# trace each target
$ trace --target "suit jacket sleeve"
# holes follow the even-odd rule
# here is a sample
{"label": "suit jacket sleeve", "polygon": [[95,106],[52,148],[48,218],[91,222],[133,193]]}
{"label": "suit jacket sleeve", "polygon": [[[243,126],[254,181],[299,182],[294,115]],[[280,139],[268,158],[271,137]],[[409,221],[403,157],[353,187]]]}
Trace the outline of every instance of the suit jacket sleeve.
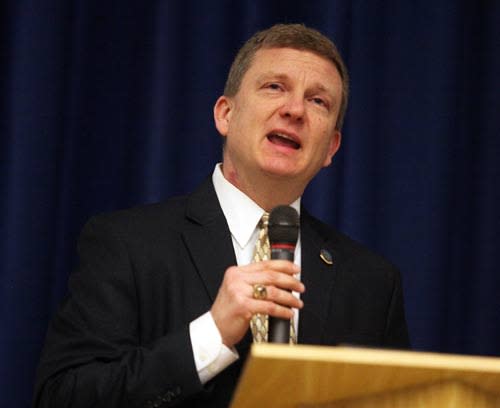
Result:
{"label": "suit jacket sleeve", "polygon": [[69,294],[48,330],[45,348],[40,361],[35,390],[35,406],[56,408],[169,406],[203,390],[196,371],[190,342],[188,322],[184,322],[158,336],[146,336],[140,312],[141,304],[138,300],[137,290],[138,269],[127,248],[128,243],[113,228],[112,223],[99,222],[94,219],[87,224],[82,233],[79,243],[80,264],[69,280]]}

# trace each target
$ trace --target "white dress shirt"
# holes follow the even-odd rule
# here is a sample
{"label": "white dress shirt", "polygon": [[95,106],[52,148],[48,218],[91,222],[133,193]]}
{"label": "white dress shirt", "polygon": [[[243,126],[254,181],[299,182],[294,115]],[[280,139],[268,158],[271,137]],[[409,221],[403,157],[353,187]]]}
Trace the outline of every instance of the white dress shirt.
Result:
{"label": "white dress shirt", "polygon": [[[247,196],[224,178],[221,169],[221,164],[216,164],[212,177],[216,194],[230,230],[237,263],[239,266],[246,265],[252,262],[254,249],[259,233],[258,224],[265,210],[261,208]],[[210,312],[210,310],[190,323],[190,335],[195,363],[202,384],[204,384],[240,357],[234,347],[230,349],[222,343],[222,338]],[[300,235],[295,250],[294,264],[301,265]],[[294,309],[294,322],[297,335],[298,335],[298,310]],[[290,205],[300,213],[300,198]],[[295,297],[300,295],[294,292]]]}

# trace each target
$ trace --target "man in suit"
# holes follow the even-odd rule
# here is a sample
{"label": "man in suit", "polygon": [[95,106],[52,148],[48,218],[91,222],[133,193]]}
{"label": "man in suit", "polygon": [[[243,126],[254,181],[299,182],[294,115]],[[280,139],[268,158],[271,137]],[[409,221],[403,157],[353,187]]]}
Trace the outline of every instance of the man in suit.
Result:
{"label": "man in suit", "polygon": [[[399,273],[391,264],[307,214],[299,202],[304,189],[321,168],[330,164],[341,143],[340,131],[347,102],[348,81],[346,68],[334,44],[320,33],[300,25],[278,25],[253,36],[239,52],[231,68],[224,92],[214,106],[215,125],[224,139],[223,162],[193,194],[162,203],[95,217],[84,227],[79,243],[80,265],[70,278],[69,294],[49,329],[37,376],[35,407],[156,407],[160,406],[219,407],[228,405],[253,337],[248,327],[255,313],[293,320],[299,343],[334,345],[340,343],[402,348],[409,346]],[[300,211],[300,235],[294,263],[276,260],[252,262],[252,254],[262,226],[259,222],[265,212],[283,203]],[[255,287],[264,286],[266,297],[255,297]]]}

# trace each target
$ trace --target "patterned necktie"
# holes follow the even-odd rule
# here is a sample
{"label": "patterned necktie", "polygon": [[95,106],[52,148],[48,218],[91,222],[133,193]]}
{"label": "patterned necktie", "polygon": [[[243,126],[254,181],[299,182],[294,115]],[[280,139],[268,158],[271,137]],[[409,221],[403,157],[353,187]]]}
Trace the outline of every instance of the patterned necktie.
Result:
{"label": "patterned necktie", "polygon": [[[268,235],[268,227],[269,213],[265,212],[259,222],[259,235],[255,247],[253,259],[253,262],[257,262],[267,260],[269,260],[271,253]],[[268,315],[262,314],[254,314],[250,322],[250,325],[254,342],[259,343],[268,341]],[[296,344],[297,342],[294,324],[294,320],[293,317],[290,321],[290,344]]]}
{"label": "patterned necktie", "polygon": [[[269,213],[265,212],[259,222],[259,235],[255,245],[253,260],[253,262],[257,262],[271,259],[270,258],[270,247],[268,235],[268,227]],[[254,314],[250,322],[250,326],[252,331],[253,339],[255,343],[267,342],[268,336],[268,315],[262,314]]]}

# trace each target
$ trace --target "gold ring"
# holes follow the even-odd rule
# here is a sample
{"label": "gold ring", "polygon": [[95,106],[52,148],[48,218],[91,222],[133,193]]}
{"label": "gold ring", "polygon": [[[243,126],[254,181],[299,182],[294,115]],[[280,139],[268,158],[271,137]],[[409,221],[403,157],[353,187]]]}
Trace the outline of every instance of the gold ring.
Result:
{"label": "gold ring", "polygon": [[261,284],[256,284],[254,285],[253,286],[253,295],[254,299],[264,300],[267,296],[267,290],[265,286]]}

